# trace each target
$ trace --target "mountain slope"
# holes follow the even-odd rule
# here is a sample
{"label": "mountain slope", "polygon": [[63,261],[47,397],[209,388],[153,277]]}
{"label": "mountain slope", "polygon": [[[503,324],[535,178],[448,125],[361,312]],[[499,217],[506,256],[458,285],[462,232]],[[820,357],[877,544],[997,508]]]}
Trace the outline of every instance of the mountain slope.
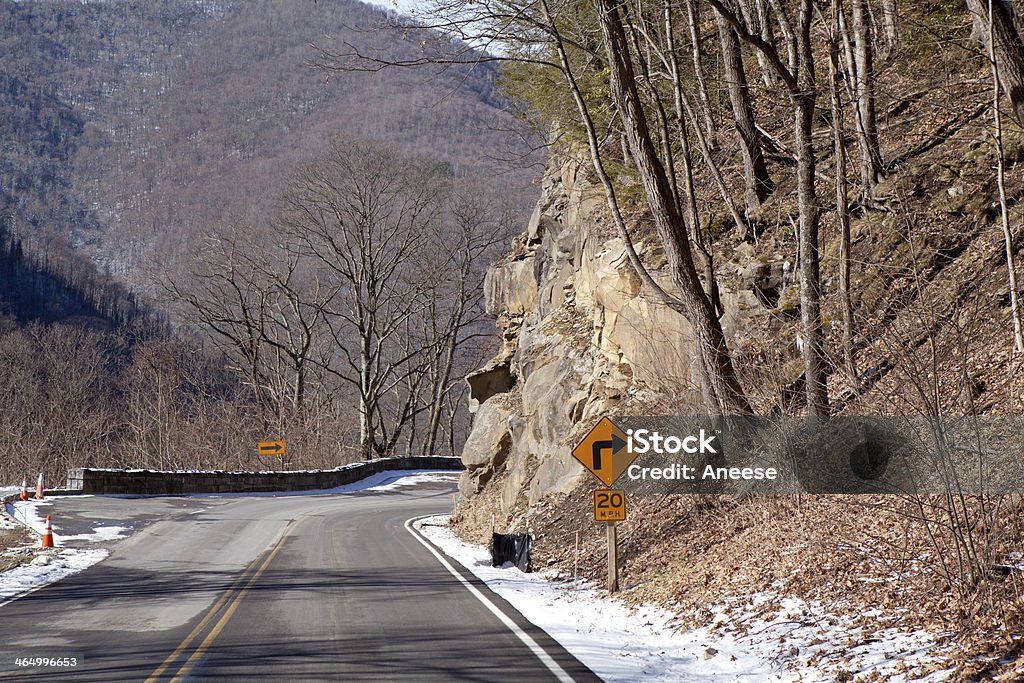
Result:
{"label": "mountain slope", "polygon": [[135,288],[152,291],[154,280],[190,251],[191,240],[218,222],[266,217],[295,166],[314,158],[326,140],[335,135],[385,140],[411,153],[445,160],[455,172],[488,176],[507,187],[507,195],[526,195],[529,171],[499,163],[489,156],[523,157],[530,150],[520,137],[508,134],[517,124],[494,92],[491,68],[393,71],[374,73],[328,73],[312,66],[316,45],[327,49],[348,43],[399,58],[421,53],[440,38],[430,34],[397,36],[377,29],[388,14],[357,2],[324,3],[136,1],[106,3],[0,2],[0,78],[5,116],[0,124],[6,144],[0,152],[0,201],[12,217],[12,229],[32,247],[61,236]]}

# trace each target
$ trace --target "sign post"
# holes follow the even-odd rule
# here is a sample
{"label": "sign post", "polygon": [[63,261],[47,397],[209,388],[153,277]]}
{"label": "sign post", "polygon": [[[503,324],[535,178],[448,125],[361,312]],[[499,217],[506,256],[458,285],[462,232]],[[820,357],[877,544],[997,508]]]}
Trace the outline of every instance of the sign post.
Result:
{"label": "sign post", "polygon": [[625,491],[610,488],[637,456],[629,449],[626,435],[609,418],[604,417],[572,451],[572,455],[607,488],[594,490],[594,519],[606,525],[608,561],[608,592],[618,591],[617,534],[616,522],[626,520]]}
{"label": "sign post", "polygon": [[607,586],[609,592],[616,592],[618,587],[617,536],[617,522],[626,520],[625,491],[612,489],[598,489],[593,492],[594,504],[594,516],[596,521],[604,523],[606,527],[608,562]]}
{"label": "sign post", "polygon": [[608,591],[611,593],[617,592],[618,588],[617,536],[617,527],[616,522],[606,522],[608,558],[608,572],[607,576],[608,586]]}

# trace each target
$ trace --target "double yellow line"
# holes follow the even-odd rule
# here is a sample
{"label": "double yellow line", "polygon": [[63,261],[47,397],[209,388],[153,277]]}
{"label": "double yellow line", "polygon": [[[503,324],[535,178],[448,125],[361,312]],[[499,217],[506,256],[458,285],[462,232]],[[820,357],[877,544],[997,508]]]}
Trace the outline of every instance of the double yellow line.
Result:
{"label": "double yellow line", "polygon": [[[195,664],[206,652],[230,620],[248,591],[255,584],[283,546],[295,521],[285,527],[269,548],[249,564],[229,588],[209,609],[204,617],[180,644],[145,681],[145,683],[157,683],[169,670],[205,631],[206,635],[194,649],[189,657],[174,673],[168,683],[178,683],[188,675]],[[211,628],[206,629],[218,614],[220,615]]]}

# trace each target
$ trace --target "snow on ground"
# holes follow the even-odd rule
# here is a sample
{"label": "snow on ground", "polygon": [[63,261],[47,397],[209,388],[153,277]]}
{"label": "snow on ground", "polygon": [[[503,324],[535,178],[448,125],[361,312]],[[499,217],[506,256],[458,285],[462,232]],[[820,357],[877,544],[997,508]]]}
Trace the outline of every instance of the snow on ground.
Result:
{"label": "snow on ground", "polygon": [[[674,683],[683,680],[699,683],[746,681],[835,681],[843,671],[857,676],[888,675],[892,681],[921,680],[921,676],[907,669],[935,659],[935,640],[927,633],[907,633],[892,629],[866,631],[847,618],[831,614],[818,605],[765,593],[737,600],[713,610],[714,617],[708,627],[679,631],[672,614],[655,606],[634,610],[590,583],[578,582],[553,575],[526,574],[511,566],[492,568],[487,547],[463,542],[446,526],[446,515],[421,521],[416,525],[426,537],[469,570],[605,680],[624,683],[637,681]],[[942,673],[924,679],[930,681],[945,680]]]}
{"label": "snow on ground", "polygon": [[99,526],[93,528],[93,533],[89,534],[65,535],[60,535],[60,541],[64,542],[69,541],[101,542],[125,538],[126,534],[124,532],[130,530],[130,527],[116,526]]}
{"label": "snow on ground", "polygon": [[[0,513],[0,530],[9,529],[13,529],[17,527],[17,524],[12,520]],[[0,499],[14,493],[18,493],[19,487],[0,487]]]}
{"label": "snow on ground", "polygon": [[[54,500],[63,496],[56,496],[41,500],[15,501],[6,505],[6,511],[11,516],[40,535],[44,532],[46,519]],[[88,534],[67,535],[54,531],[54,544],[59,547],[68,541],[101,542],[123,538],[128,527],[112,526],[97,526],[93,528],[93,532]],[[90,496],[75,496],[75,498],[84,498]]]}
{"label": "snow on ground", "polygon": [[[361,488],[350,489],[352,490],[390,491],[426,483],[456,483],[461,473],[453,471],[442,471],[419,470],[406,472],[398,471],[386,471],[349,486],[357,486],[361,484],[366,484]],[[381,477],[375,481],[374,477]]]}
{"label": "snow on ground", "polygon": [[65,548],[54,551],[49,551],[36,557],[33,561],[0,574],[0,606],[29,592],[81,571],[102,560],[108,555],[108,551],[100,549],[76,549]]}
{"label": "snow on ground", "polygon": [[32,499],[26,501],[16,501],[5,505],[7,513],[29,528],[41,535],[45,529],[46,510],[52,506],[52,499],[46,499],[39,501]]}
{"label": "snow on ground", "polygon": [[[76,549],[60,547],[65,540],[104,540],[121,536],[110,536],[111,530],[121,527],[98,527],[93,534],[63,537],[58,534],[54,536],[57,549],[39,550],[37,556],[28,563],[0,573],[0,606],[31,591],[81,571],[105,558],[110,552],[102,549]],[[53,504],[51,499],[16,501],[5,506],[7,513],[32,530],[41,535],[44,529],[47,510]],[[0,516],[0,528],[14,528],[17,523],[4,516]]]}

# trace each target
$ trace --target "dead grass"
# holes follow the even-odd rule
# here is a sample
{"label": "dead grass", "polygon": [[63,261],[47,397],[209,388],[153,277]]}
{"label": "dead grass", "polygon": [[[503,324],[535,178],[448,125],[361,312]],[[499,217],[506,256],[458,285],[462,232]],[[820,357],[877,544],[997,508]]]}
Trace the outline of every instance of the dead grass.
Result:
{"label": "dead grass", "polygon": [[30,552],[33,539],[30,533],[25,530],[19,529],[0,529],[0,572],[8,570],[29,562],[35,556]]}

